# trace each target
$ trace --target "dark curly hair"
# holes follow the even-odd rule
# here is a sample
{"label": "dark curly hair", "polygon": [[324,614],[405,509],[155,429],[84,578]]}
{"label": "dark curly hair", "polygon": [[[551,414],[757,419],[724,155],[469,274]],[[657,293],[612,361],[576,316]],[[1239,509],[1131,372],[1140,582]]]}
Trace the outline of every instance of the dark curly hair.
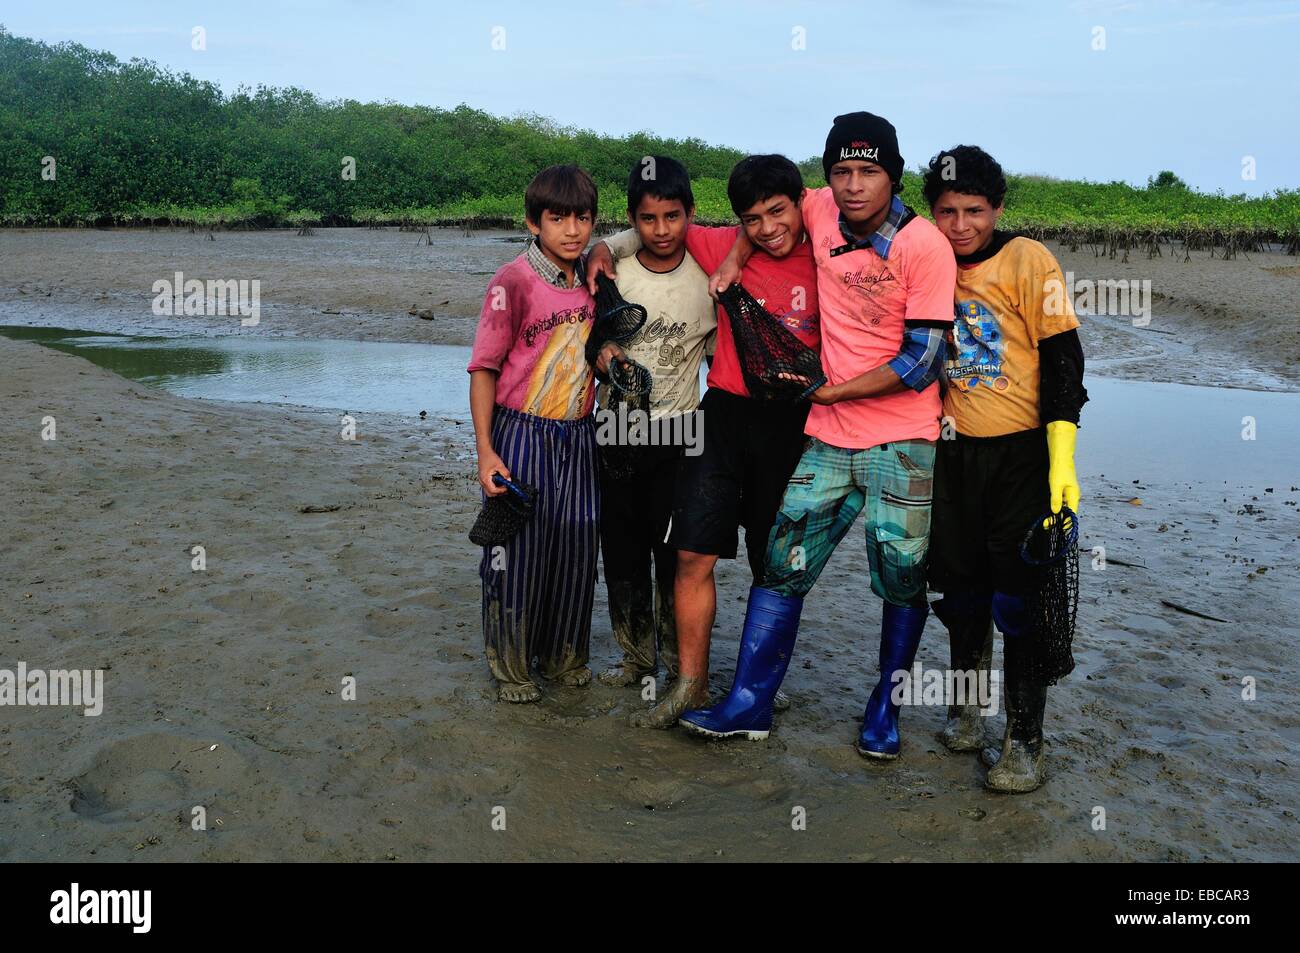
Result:
{"label": "dark curly hair", "polygon": [[950,190],[963,194],[984,196],[993,208],[1001,207],[1007,190],[1007,183],[1001,166],[992,156],[977,146],[959,145],[936,154],[931,160],[923,180],[923,193],[928,205],[933,206],[944,192]]}

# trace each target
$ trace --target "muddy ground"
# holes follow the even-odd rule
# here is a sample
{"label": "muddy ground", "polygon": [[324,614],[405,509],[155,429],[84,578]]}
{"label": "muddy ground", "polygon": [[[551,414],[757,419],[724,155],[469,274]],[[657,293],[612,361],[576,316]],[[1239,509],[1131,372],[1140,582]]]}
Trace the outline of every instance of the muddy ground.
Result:
{"label": "muddy ground", "polygon": [[[611,688],[551,689],[540,706],[499,706],[481,657],[477,552],[465,535],[478,507],[467,425],[362,414],[357,441],[340,441],[336,413],[183,399],[121,379],[74,356],[0,337],[0,468],[9,497],[0,524],[0,667],[105,668],[105,712],[94,718],[68,708],[0,707],[0,859],[15,860],[829,859],[834,860],[1295,860],[1300,656],[1300,522],[1296,487],[1164,483],[1112,461],[1082,459],[1086,547],[1105,539],[1107,568],[1083,566],[1076,671],[1048,696],[1049,783],[1019,798],[986,793],[974,758],[950,754],[935,740],[942,708],[905,709],[903,758],[887,767],[863,761],[851,748],[874,673],[880,605],[867,588],[860,526],[839,549],[810,598],[787,688],[794,702],[766,743],[714,743],[626,726],[639,694]],[[519,245],[437,232],[432,250],[395,231],[320,230],[312,238],[283,233],[94,232],[0,232],[0,322],[174,333],[199,319],[158,319],[148,313],[151,282],[179,268],[191,277],[265,277],[263,332],[450,343],[468,341],[484,281]],[[1296,389],[1294,275],[1286,258],[1135,262],[1165,289],[1150,331],[1117,319],[1086,322],[1091,366],[1119,376]],[[721,563],[713,688],[728,686],[749,578],[742,561]],[[615,660],[601,586],[598,590],[593,666]],[[918,657],[927,668],[947,665],[946,637],[932,618]],[[436,309],[432,323],[405,314],[412,304]],[[207,808],[207,831],[191,829],[194,806]],[[206,547],[207,570],[192,571],[193,546]],[[40,439],[45,416],[56,418],[57,440]],[[1161,601],[1202,610],[1224,622],[1184,614]],[[344,677],[356,678],[356,701],[341,696]],[[1063,263],[1082,275],[1090,252]],[[791,829],[796,808],[806,811],[806,830]],[[1243,678],[1255,680],[1255,700],[1243,700]],[[1279,345],[1256,347],[1265,325]],[[1099,276],[1125,276],[1109,261]]]}

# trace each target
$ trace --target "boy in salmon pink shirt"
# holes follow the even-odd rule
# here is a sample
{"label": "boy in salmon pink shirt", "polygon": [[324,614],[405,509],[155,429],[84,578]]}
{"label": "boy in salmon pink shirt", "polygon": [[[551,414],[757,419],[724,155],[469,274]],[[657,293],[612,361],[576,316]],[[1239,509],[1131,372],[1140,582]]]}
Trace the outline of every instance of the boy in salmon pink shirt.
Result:
{"label": "boy in salmon pink shirt", "polygon": [[[932,500],[932,479],[941,408],[938,379],[944,333],[952,327],[956,265],[952,249],[934,225],[904,205],[898,195],[904,166],[893,125],[881,117],[861,111],[837,117],[824,145],[823,168],[829,187],[805,192],[802,207],[816,268],[822,364],[829,382],[814,393],[805,431],[811,439],[789,481],[768,544],[763,582],[751,590],[735,679],[729,696],[719,705],[683,714],[680,725],[707,737],[766,738],[772,722],[772,701],[792,655],[804,598],[860,512],[866,514],[866,545],[872,591],[883,600],[879,677],[868,701],[856,748],[865,758],[894,759],[900,751],[895,684],[911,668],[928,613],[925,570]],[[717,281],[733,275],[748,251],[742,236]]]}

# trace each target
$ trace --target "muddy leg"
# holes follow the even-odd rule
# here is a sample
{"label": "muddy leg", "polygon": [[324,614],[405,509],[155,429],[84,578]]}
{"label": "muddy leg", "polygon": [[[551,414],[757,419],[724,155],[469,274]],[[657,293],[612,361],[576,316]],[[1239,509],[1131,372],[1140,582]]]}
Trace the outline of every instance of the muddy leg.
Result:
{"label": "muddy leg", "polygon": [[621,651],[621,661],[600,674],[601,683],[617,687],[638,686],[642,677],[655,671],[655,640],[654,597],[651,571],[652,529],[647,511],[647,500],[653,486],[656,471],[648,468],[643,456],[641,469],[617,480],[604,475],[601,485],[600,537],[611,625],[615,641]]}
{"label": "muddy leg", "polygon": [[622,661],[599,675],[602,683],[618,687],[626,687],[640,684],[640,678],[655,671],[655,623],[653,605],[652,585],[648,575],[642,579],[616,579],[610,575],[610,557],[606,554],[606,579],[610,619],[615,640],[622,652]]}
{"label": "muddy leg", "polygon": [[1004,637],[1007,726],[1000,755],[986,776],[986,786],[993,790],[1006,793],[1024,793],[1037,789],[1045,780],[1044,747],[1042,730],[1047,688],[1034,677],[1028,664],[1028,655],[1032,648],[1028,641],[1031,636],[1029,615],[1023,599],[995,592],[993,603],[994,618]]}
{"label": "muddy leg", "polygon": [[655,635],[658,648],[658,659],[663,663],[667,680],[672,681],[678,676],[679,657],[675,600],[675,582],[677,563],[677,553],[666,546],[656,546],[655,552]]}
{"label": "muddy leg", "polygon": [[672,727],[683,713],[689,710],[707,706],[709,699],[707,677],[695,677],[682,674],[668,688],[662,698],[651,708],[633,713],[628,722],[634,727],[664,729]]}

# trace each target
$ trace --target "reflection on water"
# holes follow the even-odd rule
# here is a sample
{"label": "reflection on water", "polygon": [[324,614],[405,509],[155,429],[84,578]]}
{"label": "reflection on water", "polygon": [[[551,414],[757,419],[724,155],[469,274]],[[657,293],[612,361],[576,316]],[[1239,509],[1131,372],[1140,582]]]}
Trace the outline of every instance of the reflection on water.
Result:
{"label": "reflection on water", "polygon": [[81,357],[121,375],[186,397],[300,405],[352,411],[376,411],[415,415],[424,410],[436,415],[468,418],[468,347],[421,344],[261,338],[249,336],[206,338],[184,337],[133,337],[43,328],[0,327],[6,336],[32,340]]}
{"label": "reflection on water", "polygon": [[1207,483],[1213,481],[1285,488],[1300,484],[1300,394],[1134,381],[1090,376],[1085,380],[1090,399],[1083,409],[1077,451],[1079,472],[1123,481]]}
{"label": "reflection on water", "polygon": [[[413,416],[423,409],[432,415],[468,419],[468,347],[421,344],[260,338],[248,336],[218,338],[130,337],[44,328],[0,327],[0,335],[33,340],[78,355],[117,373],[187,397],[294,404],[358,412],[379,411]],[[1087,384],[1091,399],[1084,409],[1077,460],[1081,475],[1157,483],[1227,481],[1237,484],[1288,487],[1300,481],[1300,395],[1089,377]],[[1255,440],[1242,439],[1247,417],[1254,422]]]}

